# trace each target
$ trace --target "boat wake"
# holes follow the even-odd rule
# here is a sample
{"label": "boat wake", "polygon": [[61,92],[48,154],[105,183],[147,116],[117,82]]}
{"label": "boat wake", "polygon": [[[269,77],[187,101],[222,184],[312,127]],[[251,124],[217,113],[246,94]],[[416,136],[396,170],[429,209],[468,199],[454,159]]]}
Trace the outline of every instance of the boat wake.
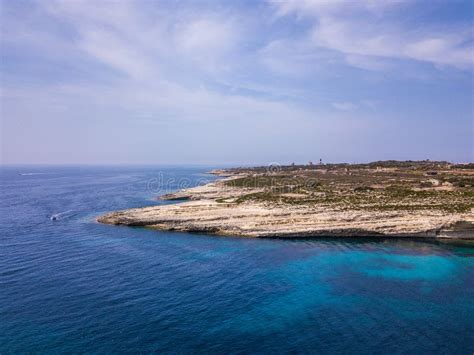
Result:
{"label": "boat wake", "polygon": [[54,214],[50,216],[50,220],[55,221],[60,220],[71,217],[75,215],[76,214],[71,212],[74,212],[71,210],[70,210],[63,212]]}

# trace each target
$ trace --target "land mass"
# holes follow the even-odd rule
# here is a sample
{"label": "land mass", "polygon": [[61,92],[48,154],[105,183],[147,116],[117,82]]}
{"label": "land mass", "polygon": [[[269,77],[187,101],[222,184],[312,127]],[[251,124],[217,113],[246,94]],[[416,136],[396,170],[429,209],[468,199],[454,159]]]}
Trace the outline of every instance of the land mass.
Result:
{"label": "land mass", "polygon": [[454,164],[447,162],[415,161],[380,161],[366,164],[317,164],[224,169],[211,172],[223,178],[205,185],[181,190],[175,193],[161,196],[164,200],[185,201],[180,203],[132,209],[108,213],[98,218],[98,222],[118,225],[139,226],[168,231],[202,232],[220,235],[255,237],[386,237],[412,237],[474,239],[474,164]]}

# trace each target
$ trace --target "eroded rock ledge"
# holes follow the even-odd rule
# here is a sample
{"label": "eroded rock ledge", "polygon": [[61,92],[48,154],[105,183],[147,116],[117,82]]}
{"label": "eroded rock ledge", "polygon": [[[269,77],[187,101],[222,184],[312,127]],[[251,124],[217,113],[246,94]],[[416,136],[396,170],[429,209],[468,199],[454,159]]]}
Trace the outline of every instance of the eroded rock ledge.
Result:
{"label": "eroded rock ledge", "polygon": [[[435,176],[441,181],[443,176],[456,176],[456,170],[443,167],[448,173],[440,169],[436,171],[419,169],[415,173],[397,169],[389,171],[362,169],[351,171],[347,167],[343,169],[312,171],[289,169],[289,173],[280,171],[262,172],[239,170],[220,171],[226,178],[206,185],[180,191],[163,197],[170,200],[188,200],[180,203],[112,212],[98,218],[98,222],[117,225],[138,226],[170,231],[203,232],[213,234],[252,237],[314,237],[318,236],[353,237],[414,237],[474,239],[474,215],[472,206],[471,187],[457,187],[452,184],[429,186],[424,182]],[[282,174],[291,180],[271,182],[271,186],[256,183],[242,184],[242,179],[267,179],[275,176],[278,181]],[[396,184],[409,182],[405,188],[415,192],[413,196],[409,193],[392,192],[389,187],[394,186],[394,178]],[[316,179],[306,186],[303,180],[309,176]],[[303,184],[297,185],[295,178],[302,178]],[[359,187],[362,176],[368,177]],[[467,171],[461,171],[464,180]],[[472,176],[469,169],[467,176]]]}

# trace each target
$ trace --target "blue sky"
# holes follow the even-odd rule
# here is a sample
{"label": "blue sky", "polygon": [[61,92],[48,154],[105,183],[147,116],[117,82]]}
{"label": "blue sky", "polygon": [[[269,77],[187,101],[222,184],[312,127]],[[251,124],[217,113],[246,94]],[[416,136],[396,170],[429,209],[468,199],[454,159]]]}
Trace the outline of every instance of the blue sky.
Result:
{"label": "blue sky", "polygon": [[257,164],[317,161],[366,161],[384,159],[439,159],[455,161],[473,161],[473,108],[474,78],[473,1],[377,1],[373,0],[203,1],[13,1],[1,0],[1,77],[1,163],[174,164]]}

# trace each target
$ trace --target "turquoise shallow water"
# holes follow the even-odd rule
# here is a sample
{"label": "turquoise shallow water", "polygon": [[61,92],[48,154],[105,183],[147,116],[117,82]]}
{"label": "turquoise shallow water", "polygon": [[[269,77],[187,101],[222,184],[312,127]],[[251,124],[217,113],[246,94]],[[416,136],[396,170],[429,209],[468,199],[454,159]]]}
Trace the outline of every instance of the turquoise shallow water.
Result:
{"label": "turquoise shallow water", "polygon": [[202,168],[112,167],[106,168],[81,167],[2,167],[0,247],[0,353],[131,352],[227,352],[414,353],[472,354],[474,350],[474,248],[469,246],[400,240],[257,240],[178,233],[166,233],[143,229],[101,225],[94,222],[94,217],[105,211],[163,203],[152,199],[155,195],[174,189],[212,180]]}

